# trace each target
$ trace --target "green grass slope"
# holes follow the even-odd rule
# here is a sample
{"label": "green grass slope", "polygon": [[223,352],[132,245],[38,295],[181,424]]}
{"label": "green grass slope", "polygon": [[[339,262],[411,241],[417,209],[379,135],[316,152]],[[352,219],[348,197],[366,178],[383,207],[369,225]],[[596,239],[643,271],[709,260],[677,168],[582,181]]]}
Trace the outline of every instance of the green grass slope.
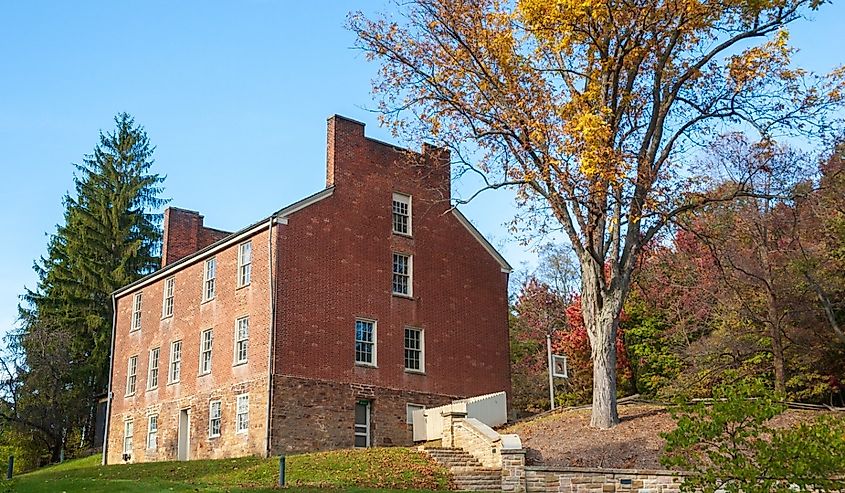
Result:
{"label": "green grass slope", "polygon": [[[106,493],[165,492],[252,492],[273,491],[278,481],[278,458],[265,459],[253,457],[219,460],[205,460],[100,466],[100,456],[92,456],[41,469],[21,476],[11,481],[0,481],[0,492],[13,491],[17,493],[66,492]],[[353,492],[371,491],[376,489],[393,490],[441,490],[449,488],[449,473],[422,453],[406,448],[373,448],[295,455],[287,457],[287,485],[296,491],[316,491],[322,489],[337,489]]]}

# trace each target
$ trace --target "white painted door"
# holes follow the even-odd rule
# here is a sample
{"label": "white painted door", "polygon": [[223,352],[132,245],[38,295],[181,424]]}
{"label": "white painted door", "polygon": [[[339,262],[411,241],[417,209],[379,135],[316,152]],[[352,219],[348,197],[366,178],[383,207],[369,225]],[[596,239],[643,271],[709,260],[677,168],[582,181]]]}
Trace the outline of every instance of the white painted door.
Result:
{"label": "white painted door", "polygon": [[189,409],[182,409],[180,411],[178,423],[178,444],[177,459],[180,461],[185,461],[189,460],[190,428],[190,420]]}
{"label": "white painted door", "polygon": [[360,448],[371,447],[371,415],[370,417],[371,406],[369,401],[357,401],[355,408],[354,443],[355,447]]}

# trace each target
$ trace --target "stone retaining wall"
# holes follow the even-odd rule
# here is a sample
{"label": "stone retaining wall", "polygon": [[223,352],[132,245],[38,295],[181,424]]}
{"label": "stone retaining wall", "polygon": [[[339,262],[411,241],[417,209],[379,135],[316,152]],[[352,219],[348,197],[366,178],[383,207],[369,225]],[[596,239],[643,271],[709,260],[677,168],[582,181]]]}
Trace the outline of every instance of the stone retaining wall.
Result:
{"label": "stone retaining wall", "polygon": [[527,493],[678,493],[680,484],[683,480],[683,473],[663,470],[594,469],[590,468],[558,467],[525,467],[525,485]]}

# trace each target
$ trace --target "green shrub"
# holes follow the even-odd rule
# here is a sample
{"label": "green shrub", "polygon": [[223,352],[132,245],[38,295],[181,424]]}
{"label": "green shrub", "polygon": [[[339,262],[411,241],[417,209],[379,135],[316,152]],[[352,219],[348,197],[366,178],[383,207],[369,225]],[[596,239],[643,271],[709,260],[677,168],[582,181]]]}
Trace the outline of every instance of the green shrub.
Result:
{"label": "green shrub", "polygon": [[701,403],[683,406],[672,414],[677,422],[677,429],[663,435],[667,443],[661,462],[665,466],[682,469],[692,474],[684,479],[680,491],[710,493],[720,490],[730,493],[808,492],[845,491],[845,420],[824,416],[792,428],[771,428],[768,421],[785,411],[786,407],[780,398],[767,389],[760,381],[745,381],[731,386],[725,385],[715,388],[713,404]]}

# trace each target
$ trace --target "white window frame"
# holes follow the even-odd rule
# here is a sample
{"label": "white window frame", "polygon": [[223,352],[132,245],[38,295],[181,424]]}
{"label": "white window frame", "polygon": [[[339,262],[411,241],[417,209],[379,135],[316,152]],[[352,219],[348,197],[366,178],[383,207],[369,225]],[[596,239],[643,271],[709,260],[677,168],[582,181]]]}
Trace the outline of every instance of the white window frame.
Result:
{"label": "white window frame", "polygon": [[199,373],[199,375],[206,375],[211,373],[212,369],[213,332],[213,329],[208,329],[201,332],[200,337]]}
{"label": "white window frame", "polygon": [[133,332],[141,329],[142,315],[142,292],[136,292],[133,297],[133,305],[130,332]]}
{"label": "white window frame", "polygon": [[146,442],[146,446],[147,450],[153,450],[157,449],[158,414],[153,414],[148,416],[147,438]]}
{"label": "white window frame", "polygon": [[[221,436],[222,426],[222,401],[218,399],[209,401],[209,425],[208,434],[209,438],[216,438]],[[217,410],[216,416],[214,410],[216,404]],[[217,429],[215,434],[215,422],[216,420]]]}
{"label": "white window frame", "polygon": [[[249,394],[240,394],[236,396],[236,418],[235,422],[236,434],[241,434],[248,433],[249,429]],[[245,417],[242,422],[241,417]]]}
{"label": "white window frame", "polygon": [[[249,330],[249,315],[236,319],[235,324],[233,365],[239,365],[248,363]],[[244,329],[242,333],[242,328]]]}
{"label": "white window frame", "polygon": [[[405,297],[413,297],[413,255],[399,252],[393,252],[391,270],[392,274],[391,285],[393,295]],[[402,276],[406,278],[407,284],[407,293],[396,290],[396,276]],[[406,260],[405,266],[406,266],[407,273],[396,272],[396,257],[404,257]]]}
{"label": "white window frame", "polygon": [[158,381],[160,361],[160,346],[149,350],[148,363],[147,390],[155,390],[158,386]]}
{"label": "white window frame", "polygon": [[[171,342],[169,363],[168,368],[168,383],[178,383],[181,379],[181,366],[182,340],[180,340]],[[176,349],[178,346],[178,352]]]}
{"label": "white window frame", "polygon": [[238,247],[238,288],[247,286],[251,284],[252,249],[252,240],[242,243]]}
{"label": "white window frame", "polygon": [[[377,366],[377,354],[378,340],[377,336],[378,332],[378,324],[376,320],[374,320],[363,318],[355,318],[355,336],[354,359],[356,365],[375,367]],[[371,355],[373,361],[367,361],[359,360],[358,355],[358,343],[363,344],[368,344],[372,346]],[[368,324],[372,324],[372,340],[370,341],[358,338],[358,323]]]}
{"label": "white window frame", "polygon": [[[392,220],[392,233],[408,236],[412,236],[412,198],[410,195],[394,192],[392,198],[392,208],[391,206],[392,214],[391,218]],[[406,220],[406,231],[402,231],[396,228],[396,220],[397,216],[403,216]],[[397,204],[404,204],[406,207],[406,214],[403,214],[397,210]]]}
{"label": "white window frame", "polygon": [[[403,354],[403,359],[405,371],[419,373],[425,373],[425,333],[424,329],[410,326],[406,326],[403,335],[403,345],[404,349]],[[412,348],[408,347],[406,335],[407,331],[416,331],[419,335],[419,348]],[[408,351],[418,351],[419,355],[419,368],[410,368],[408,365],[408,359],[407,355]]]}
{"label": "white window frame", "polygon": [[162,316],[163,319],[169,318],[173,316],[174,308],[175,276],[171,276],[164,280],[163,289]]}
{"label": "white window frame", "polygon": [[409,425],[413,425],[413,412],[420,410],[424,410],[427,408],[425,405],[413,403],[406,403],[406,423]]}
{"label": "white window frame", "polygon": [[134,420],[132,418],[124,420],[123,454],[131,456],[133,447],[134,425]]}
{"label": "white window frame", "polygon": [[202,301],[205,302],[213,300],[216,294],[216,257],[211,258],[206,260],[203,269],[203,284]]}
{"label": "white window frame", "polygon": [[135,394],[137,385],[137,362],[138,358],[137,355],[132,355],[128,360],[127,366],[126,397],[131,396]]}

